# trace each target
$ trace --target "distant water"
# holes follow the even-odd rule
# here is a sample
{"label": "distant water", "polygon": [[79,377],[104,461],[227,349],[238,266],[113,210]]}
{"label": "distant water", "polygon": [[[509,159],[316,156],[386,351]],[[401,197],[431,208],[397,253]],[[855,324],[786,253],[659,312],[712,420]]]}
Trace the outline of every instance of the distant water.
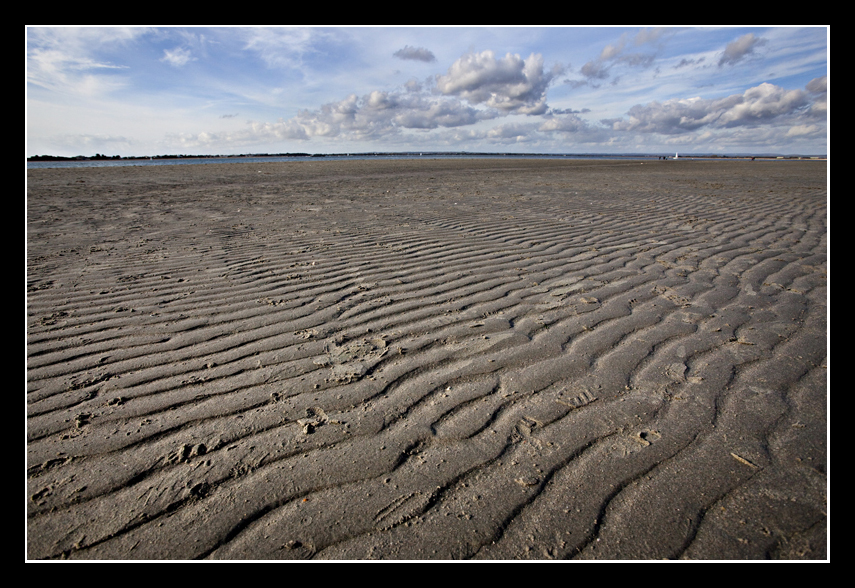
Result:
{"label": "distant water", "polygon": [[56,168],[118,167],[127,166],[197,165],[204,164],[277,162],[296,161],[355,160],[435,159],[515,159],[519,158],[534,159],[582,159],[619,160],[634,159],[645,160],[658,159],[658,155],[610,154],[559,155],[541,154],[534,155],[520,154],[473,154],[457,153],[453,154],[427,153],[422,155],[409,153],[405,154],[384,154],[374,155],[368,154],[348,155],[304,156],[274,156],[217,157],[110,160],[39,161],[27,163],[27,169]]}

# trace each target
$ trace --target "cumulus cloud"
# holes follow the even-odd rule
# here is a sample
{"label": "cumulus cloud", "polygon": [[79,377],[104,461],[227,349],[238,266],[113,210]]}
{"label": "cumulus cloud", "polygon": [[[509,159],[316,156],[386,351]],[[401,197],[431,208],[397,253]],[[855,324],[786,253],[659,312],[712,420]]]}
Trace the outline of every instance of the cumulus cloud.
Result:
{"label": "cumulus cloud", "polygon": [[719,66],[735,64],[754,52],[754,48],[764,45],[767,41],[764,39],[756,37],[753,33],[749,33],[729,43],[728,43],[722,56],[719,61]]}
{"label": "cumulus cloud", "polygon": [[605,121],[615,130],[647,133],[680,134],[698,130],[702,127],[715,128],[748,127],[766,123],[794,124],[809,114],[810,101],[807,92],[800,90],[788,90],[766,82],[744,92],[719,99],[703,99],[699,97],[687,99],[677,99],[634,106],[628,111],[629,118]]}
{"label": "cumulus cloud", "polygon": [[801,108],[808,105],[808,101],[806,93],[800,90],[787,90],[769,83],[764,83],[756,87],[748,89],[743,95],[743,99],[737,104],[722,114],[721,121],[725,126],[743,125],[769,120],[786,115],[796,114]]}
{"label": "cumulus cloud", "polygon": [[542,114],[547,111],[546,90],[555,77],[562,72],[559,65],[545,73],[541,54],[532,54],[526,60],[517,55],[508,53],[504,58],[496,58],[494,52],[488,50],[480,53],[468,53],[455,61],[444,76],[436,76],[436,88],[441,94],[459,97],[473,104],[481,104],[507,113],[530,114]]}
{"label": "cumulus cloud", "polygon": [[395,116],[395,123],[405,128],[416,129],[429,129],[441,127],[456,127],[474,124],[482,120],[493,118],[492,114],[483,112],[462,104],[457,101],[443,100],[427,100],[421,99],[418,103],[410,104]]}
{"label": "cumulus cloud", "polygon": [[394,56],[404,60],[413,60],[425,62],[432,62],[436,61],[436,58],[432,52],[426,48],[405,46],[405,47],[397,51],[393,54]]}

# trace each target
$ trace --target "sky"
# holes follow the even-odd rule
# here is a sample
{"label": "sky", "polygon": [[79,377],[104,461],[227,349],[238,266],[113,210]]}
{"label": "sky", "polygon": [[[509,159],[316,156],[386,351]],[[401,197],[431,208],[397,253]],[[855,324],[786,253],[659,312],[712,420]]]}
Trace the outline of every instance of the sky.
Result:
{"label": "sky", "polygon": [[675,153],[828,154],[828,26],[784,27],[214,27],[31,27],[26,28],[26,155],[118,155],[407,152],[424,151],[515,153]]}

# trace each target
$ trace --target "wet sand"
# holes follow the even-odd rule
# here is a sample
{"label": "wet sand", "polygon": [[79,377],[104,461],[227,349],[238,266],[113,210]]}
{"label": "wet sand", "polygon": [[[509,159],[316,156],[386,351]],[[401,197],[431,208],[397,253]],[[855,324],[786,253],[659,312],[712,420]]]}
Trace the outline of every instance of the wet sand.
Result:
{"label": "wet sand", "polygon": [[476,159],[267,163],[29,170],[27,192],[27,559],[41,559],[446,559],[827,559],[827,166],[814,161],[589,161]]}

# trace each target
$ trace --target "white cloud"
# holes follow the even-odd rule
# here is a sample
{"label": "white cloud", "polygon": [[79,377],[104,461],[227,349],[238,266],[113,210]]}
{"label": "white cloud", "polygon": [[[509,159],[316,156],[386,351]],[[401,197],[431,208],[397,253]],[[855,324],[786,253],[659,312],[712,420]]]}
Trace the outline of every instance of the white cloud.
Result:
{"label": "white cloud", "polygon": [[175,67],[182,67],[192,60],[195,60],[188,49],[180,47],[177,47],[172,50],[164,50],[164,57],[160,60]]}
{"label": "white cloud", "polygon": [[27,80],[29,84],[64,95],[98,96],[124,86],[124,81],[115,73],[126,68],[97,57],[96,50],[103,46],[122,46],[134,40],[140,34],[132,29],[64,28],[29,28],[27,32],[28,47],[27,54]]}
{"label": "white cloud", "polygon": [[245,34],[244,48],[258,55],[269,68],[301,68],[305,55],[313,51],[315,43],[323,35],[312,29],[302,28],[253,28],[239,30]]}
{"label": "white cloud", "polygon": [[31,52],[28,57],[27,82],[48,90],[62,93],[87,96],[97,96],[124,85],[119,77],[99,75],[105,70],[124,69],[118,66],[96,61],[85,56],[72,55],[52,49],[43,50],[39,49]]}
{"label": "white cloud", "polygon": [[796,114],[802,106],[807,106],[808,102],[806,92],[799,90],[787,90],[769,83],[764,83],[749,89],[743,94],[743,100],[723,113],[720,120],[722,125],[729,126],[751,124],[772,119],[786,115]]}
{"label": "white cloud", "polygon": [[542,114],[547,111],[546,90],[556,75],[560,74],[560,67],[550,72],[544,72],[542,55],[532,53],[526,61],[518,55],[508,53],[505,57],[497,59],[492,51],[487,50],[480,53],[469,53],[455,61],[444,76],[436,76],[437,90],[443,94],[457,96],[473,104],[480,104],[509,113],[532,114]]}

